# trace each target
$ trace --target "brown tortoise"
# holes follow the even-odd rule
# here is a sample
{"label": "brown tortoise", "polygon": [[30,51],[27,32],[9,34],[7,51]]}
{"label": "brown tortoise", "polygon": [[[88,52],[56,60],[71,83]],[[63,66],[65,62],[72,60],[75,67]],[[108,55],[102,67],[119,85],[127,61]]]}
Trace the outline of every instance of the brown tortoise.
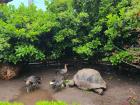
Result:
{"label": "brown tortoise", "polygon": [[76,85],[78,88],[85,90],[92,90],[96,92],[101,95],[102,93],[103,95],[103,93],[106,88],[106,83],[101,76],[99,72],[93,69],[85,68],[81,70],[80,70],[74,75],[73,79],[69,82],[68,83],[67,85],[72,86]]}

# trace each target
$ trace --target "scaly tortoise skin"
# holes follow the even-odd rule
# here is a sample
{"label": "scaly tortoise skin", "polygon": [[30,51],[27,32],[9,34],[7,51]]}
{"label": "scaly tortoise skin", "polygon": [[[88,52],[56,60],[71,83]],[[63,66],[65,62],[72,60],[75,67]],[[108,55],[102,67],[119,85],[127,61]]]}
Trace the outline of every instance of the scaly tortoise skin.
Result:
{"label": "scaly tortoise skin", "polygon": [[96,92],[101,95],[102,93],[103,95],[103,93],[106,88],[106,83],[101,76],[99,72],[93,69],[87,68],[83,68],[85,69],[80,70],[74,75],[73,80],[71,80],[68,84],[69,86],[73,86],[75,85],[79,88],[83,90],[92,90]]}

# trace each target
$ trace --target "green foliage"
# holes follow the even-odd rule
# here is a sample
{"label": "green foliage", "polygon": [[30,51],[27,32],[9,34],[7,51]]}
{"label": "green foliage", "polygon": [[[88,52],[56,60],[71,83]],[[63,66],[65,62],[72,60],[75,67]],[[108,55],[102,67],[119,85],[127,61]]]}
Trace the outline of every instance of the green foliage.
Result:
{"label": "green foliage", "polygon": [[[68,104],[62,101],[39,101],[41,102],[37,102],[36,105],[68,105]],[[74,105],[80,105],[78,104],[71,104]]]}
{"label": "green foliage", "polygon": [[[135,37],[132,32],[132,31],[137,30],[139,30],[140,26],[140,22],[137,14],[140,13],[139,5],[140,3],[138,0],[132,0],[134,1],[128,0],[120,0],[116,1],[112,0],[100,0],[102,1],[90,0],[86,1],[82,0],[74,0],[75,4],[75,7],[78,13],[82,11],[88,14],[89,18],[90,26],[88,26],[88,31],[83,33],[87,34],[86,35],[84,42],[79,46],[74,49],[77,53],[81,54],[85,54],[89,57],[96,55],[100,56],[99,54],[95,54],[101,52],[101,56],[103,57],[107,57],[107,59],[106,60],[111,62],[112,64],[116,65],[122,62],[130,62],[134,59],[131,58],[135,58],[134,54],[130,54],[130,52],[126,49],[123,47],[129,43],[130,42],[128,46],[130,47],[136,43],[136,39],[138,34],[137,33]],[[94,1],[95,6],[89,4],[93,4]],[[95,44],[91,42],[96,42]],[[95,40],[99,39],[98,40],[98,41]],[[101,5],[96,5],[99,4]]]}
{"label": "green foliage", "polygon": [[38,44],[39,42],[39,38],[43,33],[48,32],[52,29],[52,27],[56,25],[56,21],[55,23],[54,18],[56,16],[47,13],[41,10],[37,10],[35,6],[33,5],[27,8],[22,3],[18,9],[16,9],[12,6],[0,5],[0,12],[2,15],[2,17],[0,19],[0,37],[1,35],[0,43],[1,47],[0,48],[0,60],[3,62],[7,62],[16,64],[17,63],[37,61],[45,59],[45,55],[43,51],[41,51]]}
{"label": "green foliage", "polygon": [[23,105],[25,104],[14,102],[12,103],[8,102],[0,102],[0,105]]}
{"label": "green foliage", "polygon": [[[68,105],[68,104],[62,101],[39,101],[38,103],[37,101],[35,105]],[[13,103],[9,102],[0,102],[0,105],[24,105],[24,104],[17,102],[11,102]],[[79,105],[77,104],[71,104],[74,105]]]}
{"label": "green foliage", "polygon": [[49,102],[50,101],[40,101],[42,102],[37,102],[36,105],[69,105],[64,102],[60,101],[55,101],[57,102],[53,101]]}
{"label": "green foliage", "polygon": [[47,7],[47,11],[51,12],[56,13],[62,12],[68,10],[70,8],[72,8],[72,0],[66,1],[68,0],[51,0],[51,3],[49,3],[49,0],[45,0]]}
{"label": "green foliage", "polygon": [[82,46],[82,45],[78,47],[75,47],[74,50],[79,54],[83,54],[88,56],[92,56],[94,54],[94,50],[98,48],[99,45],[101,45],[100,41],[97,39],[96,39],[91,42],[89,42],[85,44]]}
{"label": "green foliage", "polygon": [[104,61],[109,61],[114,65],[120,64],[122,62],[131,62],[133,58],[131,54],[130,54],[126,51],[120,51],[122,52],[115,53],[110,57],[109,58],[105,58]]}
{"label": "green foliage", "polygon": [[50,0],[52,1],[47,0],[45,1],[47,10],[45,11],[39,10],[33,5],[26,7],[22,4],[17,10],[12,6],[1,5],[0,8],[0,61],[5,62],[16,63],[41,61],[45,59],[56,59],[61,58],[65,56],[74,57],[72,56],[80,57],[84,59],[91,58],[96,58],[100,59],[107,58],[105,59],[115,65],[116,65],[122,62],[132,62],[136,60],[134,59],[139,59],[138,54],[132,54],[133,47],[139,47],[140,45],[138,41],[140,29],[140,0]]}

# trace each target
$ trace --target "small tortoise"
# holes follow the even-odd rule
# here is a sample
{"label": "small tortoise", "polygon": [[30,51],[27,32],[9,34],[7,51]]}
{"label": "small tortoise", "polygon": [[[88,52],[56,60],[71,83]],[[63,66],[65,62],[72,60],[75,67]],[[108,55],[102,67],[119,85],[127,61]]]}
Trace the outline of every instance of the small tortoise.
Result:
{"label": "small tortoise", "polygon": [[92,90],[96,92],[101,95],[102,95],[104,91],[106,88],[106,83],[102,78],[99,72],[93,69],[85,68],[81,70],[80,70],[74,75],[73,80],[70,80],[67,85],[69,86],[73,86],[75,85],[79,88],[85,90]]}

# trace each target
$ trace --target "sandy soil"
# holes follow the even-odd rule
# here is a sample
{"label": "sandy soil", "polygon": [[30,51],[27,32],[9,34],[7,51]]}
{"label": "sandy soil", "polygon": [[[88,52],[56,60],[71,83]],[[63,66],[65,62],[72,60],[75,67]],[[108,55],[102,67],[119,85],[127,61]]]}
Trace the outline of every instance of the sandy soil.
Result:
{"label": "sandy soil", "polygon": [[[128,97],[132,95],[131,91],[135,92],[137,96],[137,100],[140,101],[140,71],[136,72],[130,72],[124,71],[126,72],[115,70],[112,69],[114,68],[109,68],[105,66],[99,65],[95,65],[97,66],[92,67],[99,71],[107,83],[108,88],[107,89],[104,94],[104,95],[101,96],[93,92],[90,92],[77,89],[76,87],[63,89],[63,90],[58,92],[54,92],[49,85],[49,81],[53,79],[55,76],[55,70],[57,70],[53,67],[50,68],[42,66],[39,67],[35,66],[31,67],[28,70],[18,77],[12,80],[7,81],[1,80],[0,81],[0,101],[20,101],[26,104],[27,105],[28,102],[32,105],[38,100],[61,100],[65,101],[70,104],[73,103],[78,103],[81,105],[123,105],[123,104]],[[40,88],[40,90],[38,90],[30,94],[25,93],[24,85],[25,85],[23,80],[30,75],[42,76],[42,84]],[[75,70],[73,67],[70,67],[68,72],[70,76],[68,77],[71,78],[76,73],[78,69]]]}

